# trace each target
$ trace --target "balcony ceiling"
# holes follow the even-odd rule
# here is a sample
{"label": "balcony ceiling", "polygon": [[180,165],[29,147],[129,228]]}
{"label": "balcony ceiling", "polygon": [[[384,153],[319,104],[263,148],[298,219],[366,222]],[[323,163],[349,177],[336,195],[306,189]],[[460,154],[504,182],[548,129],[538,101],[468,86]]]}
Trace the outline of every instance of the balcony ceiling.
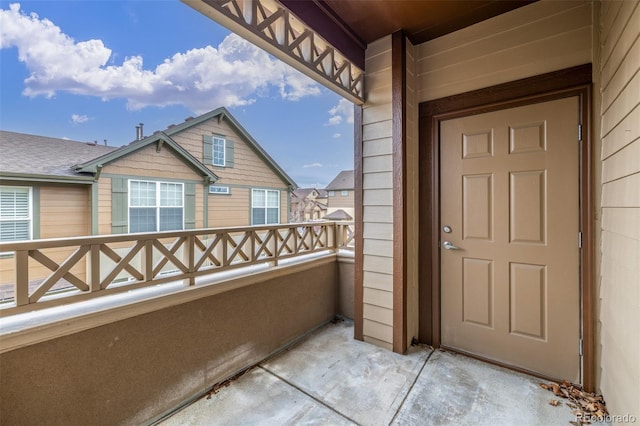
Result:
{"label": "balcony ceiling", "polygon": [[285,6],[362,68],[364,51],[368,44],[386,35],[402,30],[414,45],[433,39],[534,2],[535,0],[397,0],[393,1],[385,0],[278,0]]}

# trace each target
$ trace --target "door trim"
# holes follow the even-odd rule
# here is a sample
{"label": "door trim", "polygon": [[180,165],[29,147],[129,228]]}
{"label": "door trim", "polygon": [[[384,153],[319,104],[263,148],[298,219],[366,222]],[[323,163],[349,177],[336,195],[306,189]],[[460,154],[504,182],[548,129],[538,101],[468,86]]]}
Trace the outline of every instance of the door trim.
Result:
{"label": "door trim", "polygon": [[421,222],[426,225],[419,228],[419,341],[436,347],[440,347],[440,252],[438,244],[440,223],[439,123],[443,120],[494,111],[574,96],[579,98],[579,119],[582,126],[582,136],[579,184],[580,191],[579,222],[583,237],[583,243],[580,255],[580,332],[583,340],[582,375],[583,385],[589,392],[595,389],[595,365],[594,280],[593,276],[594,258],[593,229],[594,223],[593,210],[594,204],[591,159],[591,112],[592,68],[591,63],[567,69],[507,83],[462,94],[419,104],[419,119],[420,169],[419,174],[420,202],[419,206]]}

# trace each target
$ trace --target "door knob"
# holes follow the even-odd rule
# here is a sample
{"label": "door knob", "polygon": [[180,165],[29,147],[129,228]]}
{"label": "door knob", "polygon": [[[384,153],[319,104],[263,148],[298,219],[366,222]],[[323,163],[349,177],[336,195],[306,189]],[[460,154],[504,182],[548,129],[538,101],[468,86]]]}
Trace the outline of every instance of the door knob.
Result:
{"label": "door knob", "polygon": [[447,250],[460,250],[462,249],[458,247],[453,244],[449,241],[444,241],[443,244],[443,248]]}

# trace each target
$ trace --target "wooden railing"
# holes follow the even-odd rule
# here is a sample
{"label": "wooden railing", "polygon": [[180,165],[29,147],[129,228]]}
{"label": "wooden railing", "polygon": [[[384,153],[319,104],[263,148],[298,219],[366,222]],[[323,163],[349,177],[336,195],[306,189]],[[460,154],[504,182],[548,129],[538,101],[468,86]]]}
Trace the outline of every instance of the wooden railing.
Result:
{"label": "wooden railing", "polygon": [[36,309],[70,303],[106,295],[169,282],[183,281],[185,286],[194,286],[196,277],[247,266],[266,263],[277,265],[281,260],[328,250],[333,251],[350,246],[353,240],[353,223],[316,222],[266,226],[207,229],[196,230],[39,240],[0,244],[0,252],[4,257],[0,262],[0,275],[3,281],[12,274],[15,278],[13,282],[5,283],[3,301],[0,305],[0,317]]}

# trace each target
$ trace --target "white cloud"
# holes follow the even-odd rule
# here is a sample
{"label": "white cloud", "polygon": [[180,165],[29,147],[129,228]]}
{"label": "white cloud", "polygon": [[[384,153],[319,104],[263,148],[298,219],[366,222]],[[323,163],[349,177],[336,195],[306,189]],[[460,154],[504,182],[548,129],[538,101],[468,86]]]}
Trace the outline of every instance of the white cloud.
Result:
{"label": "white cloud", "polygon": [[20,5],[16,3],[0,11],[0,48],[17,47],[19,60],[25,64],[30,74],[25,81],[24,95],[32,97],[41,96],[52,97],[59,91],[82,95],[98,96],[103,99],[126,98],[129,109],[140,109],[150,105],[161,106],[181,104],[197,113],[202,113],[220,106],[229,107],[252,104],[259,96],[269,96],[273,88],[284,99],[293,101],[320,93],[320,86],[312,80],[248,42],[233,34],[226,37],[217,48],[209,46],[175,54],[153,69],[145,69],[143,58],[139,56],[126,57],[120,65],[114,64],[115,54],[100,40],[75,41],[49,20],[34,13],[27,14],[20,10]]}
{"label": "white cloud", "polygon": [[341,137],[341,134],[339,133],[335,133],[331,136],[335,139],[337,139]]}
{"label": "white cloud", "polygon": [[317,163],[306,164],[301,167],[305,168],[320,168],[324,166],[320,163],[316,162]]}
{"label": "white cloud", "polygon": [[334,115],[336,116],[332,116],[328,121],[328,125],[337,125],[341,123],[342,121],[342,117],[338,115]]}
{"label": "white cloud", "polygon": [[89,120],[88,116],[84,115],[74,114],[72,114],[71,119],[72,122],[76,124],[79,124],[87,122]]}
{"label": "white cloud", "polygon": [[349,101],[345,99],[340,99],[337,105],[328,111],[331,116],[328,121],[327,125],[337,125],[341,123],[345,118],[347,123],[354,123],[354,109],[353,104]]}

